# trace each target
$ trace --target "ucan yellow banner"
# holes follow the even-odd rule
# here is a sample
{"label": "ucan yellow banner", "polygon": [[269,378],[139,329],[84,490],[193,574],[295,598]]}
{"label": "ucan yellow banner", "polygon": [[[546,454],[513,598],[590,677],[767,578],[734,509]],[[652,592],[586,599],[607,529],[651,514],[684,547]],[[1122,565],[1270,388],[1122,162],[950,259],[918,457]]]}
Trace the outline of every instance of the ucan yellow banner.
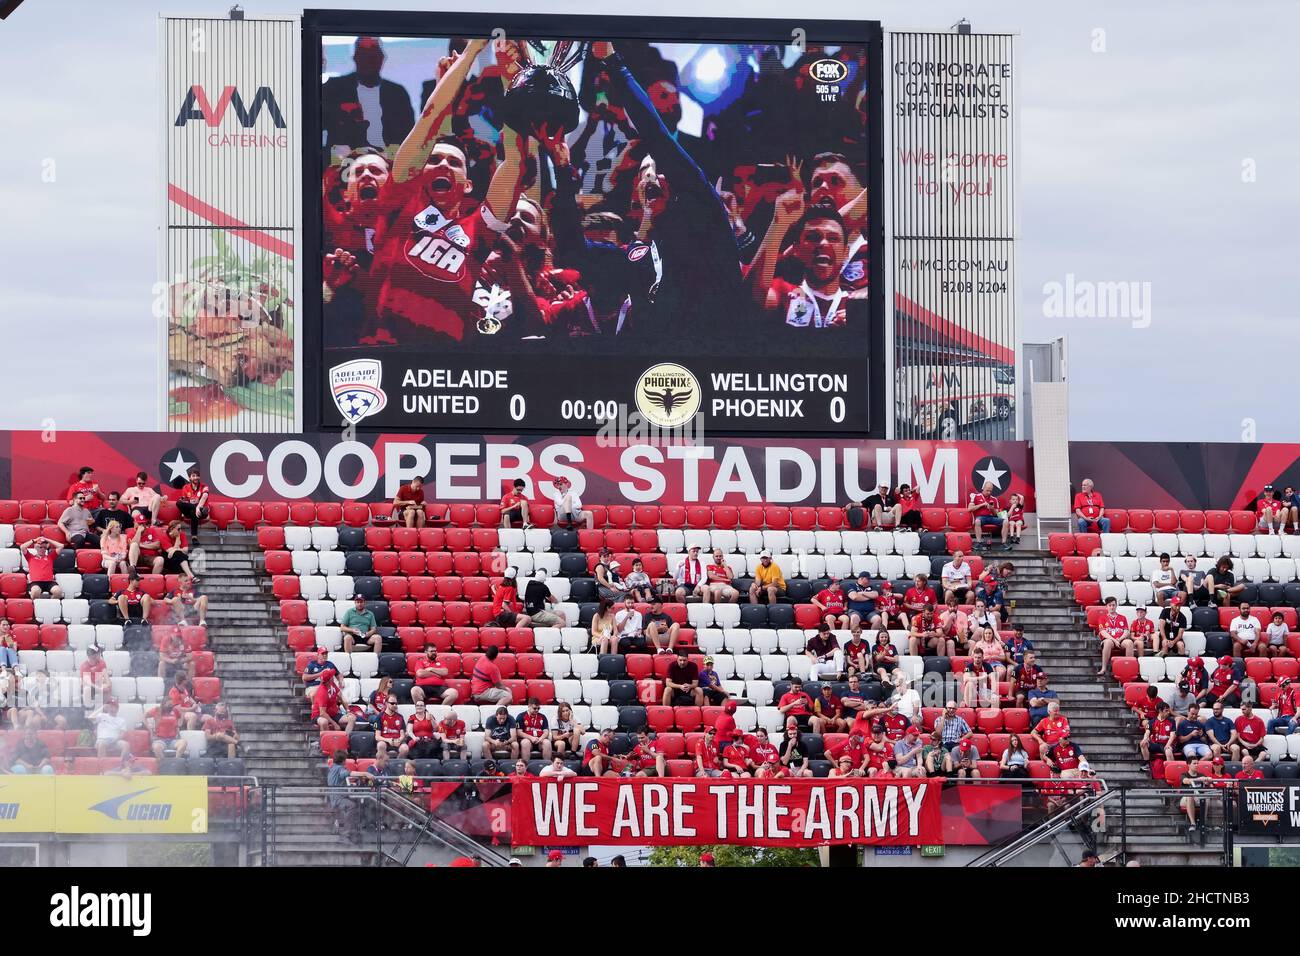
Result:
{"label": "ucan yellow banner", "polygon": [[0,833],[127,834],[205,834],[208,829],[208,786],[206,777],[25,776],[11,775],[0,778]]}

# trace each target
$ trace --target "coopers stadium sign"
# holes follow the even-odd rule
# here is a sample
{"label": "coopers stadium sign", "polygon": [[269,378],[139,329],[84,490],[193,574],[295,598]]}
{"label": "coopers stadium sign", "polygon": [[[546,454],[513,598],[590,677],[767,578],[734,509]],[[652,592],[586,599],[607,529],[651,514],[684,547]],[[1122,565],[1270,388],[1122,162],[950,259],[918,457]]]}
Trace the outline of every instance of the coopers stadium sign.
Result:
{"label": "coopers stadium sign", "polygon": [[961,505],[974,485],[992,480],[1000,496],[1016,490],[1032,497],[1026,447],[1021,443],[823,441],[758,439],[705,441],[688,445],[623,444],[596,436],[533,439],[385,434],[361,436],[349,442],[327,432],[290,438],[252,435],[60,432],[52,442],[41,432],[6,432],[11,467],[7,476],[0,468],[0,497],[41,498],[62,492],[81,465],[95,466],[97,478],[105,488],[126,488],[140,469],[165,486],[180,480],[196,465],[218,499],[389,500],[411,477],[424,476],[429,498],[445,502],[497,500],[505,485],[521,477],[531,497],[551,496],[555,478],[568,477],[578,494],[591,504],[731,504],[840,505],[867,497],[878,484],[912,484],[925,504]]}

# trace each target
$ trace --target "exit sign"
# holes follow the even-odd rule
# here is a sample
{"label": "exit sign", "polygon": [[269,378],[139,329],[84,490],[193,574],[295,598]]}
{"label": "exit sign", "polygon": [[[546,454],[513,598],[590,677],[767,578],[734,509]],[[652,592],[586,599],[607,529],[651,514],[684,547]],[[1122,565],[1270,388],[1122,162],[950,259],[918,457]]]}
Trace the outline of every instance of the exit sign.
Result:
{"label": "exit sign", "polygon": [[921,857],[940,858],[945,856],[945,845],[923,845],[921,848]]}

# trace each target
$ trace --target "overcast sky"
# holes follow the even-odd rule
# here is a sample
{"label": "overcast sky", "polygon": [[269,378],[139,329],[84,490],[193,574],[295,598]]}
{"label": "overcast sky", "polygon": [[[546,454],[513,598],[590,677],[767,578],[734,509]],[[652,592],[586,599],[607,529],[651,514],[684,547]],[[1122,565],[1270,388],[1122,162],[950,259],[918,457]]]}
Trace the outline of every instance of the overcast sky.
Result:
{"label": "overcast sky", "polygon": [[[1298,441],[1297,223],[1300,164],[1294,49],[1300,3],[1108,2],[1066,6],[1039,2],[876,2],[827,0],[802,8],[815,18],[876,18],[888,29],[945,29],[965,15],[976,29],[1019,29],[1022,124],[1020,294],[1026,341],[1068,335],[1072,438],[1241,441],[1244,419],[1254,419],[1260,441]],[[29,0],[0,27],[0,207],[5,221],[0,233],[0,428],[38,428],[51,417],[62,428],[122,430],[155,428],[159,386],[158,321],[151,312],[159,205],[156,3],[139,0]],[[1077,280],[1150,282],[1151,325],[1136,329],[1131,319],[1045,318],[1044,284]],[[726,16],[742,8],[719,0],[549,0],[460,3],[454,9]],[[318,0],[313,6],[431,10],[439,5],[388,0],[365,4]],[[748,0],[742,9],[753,16],[789,16],[790,0]],[[181,0],[169,13],[224,13],[227,1]],[[297,12],[288,2],[246,2],[249,16]],[[1253,163],[1254,182],[1243,182],[1244,162]],[[1102,30],[1105,52],[1093,51]],[[54,182],[42,181],[53,161]]]}

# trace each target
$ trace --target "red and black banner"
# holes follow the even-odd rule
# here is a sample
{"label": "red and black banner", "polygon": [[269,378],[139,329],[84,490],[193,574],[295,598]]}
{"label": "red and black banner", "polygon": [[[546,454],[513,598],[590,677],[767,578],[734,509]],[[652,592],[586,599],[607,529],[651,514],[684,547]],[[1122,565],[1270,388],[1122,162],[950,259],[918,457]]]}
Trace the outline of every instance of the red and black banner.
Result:
{"label": "red and black banner", "polygon": [[1279,492],[1289,485],[1300,490],[1300,443],[1274,443],[1071,442],[1070,451],[1072,489],[1077,491],[1083,479],[1091,478],[1108,507],[1152,509],[1223,510],[1250,508],[1265,485],[1272,484]]}
{"label": "red and black banner", "polygon": [[1034,509],[1027,444],[1016,442],[898,442],[704,438],[691,445],[661,445],[609,435],[550,437],[495,435],[359,434],[351,441],[329,433],[294,435],[120,432],[0,432],[0,498],[45,499],[61,497],[82,466],[91,466],[102,489],[122,490],[143,470],[154,484],[172,485],[196,465],[218,500],[384,501],[417,474],[425,478],[428,499],[444,502],[497,500],[513,479],[524,478],[530,497],[552,496],[554,478],[567,477],[584,502],[592,504],[771,504],[829,506],[866,498],[878,484],[912,484],[926,505],[962,506],[970,492],[991,480],[1000,496],[1021,492]]}
{"label": "red and black banner", "polygon": [[597,778],[587,779],[518,781],[514,791],[511,840],[517,845],[674,845],[723,844],[806,846],[845,844],[896,846],[938,844],[944,835],[939,801],[942,781],[914,780],[873,781],[868,779],[763,781],[692,778],[659,780],[650,778]]}

